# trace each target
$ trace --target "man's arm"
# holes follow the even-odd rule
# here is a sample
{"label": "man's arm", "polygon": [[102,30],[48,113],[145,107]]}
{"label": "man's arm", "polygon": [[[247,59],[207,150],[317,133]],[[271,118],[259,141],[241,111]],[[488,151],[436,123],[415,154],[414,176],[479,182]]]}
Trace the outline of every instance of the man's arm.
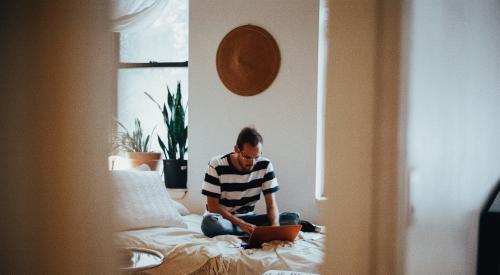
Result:
{"label": "man's arm", "polygon": [[209,212],[212,212],[221,214],[224,218],[228,220],[233,224],[238,226],[244,231],[249,234],[251,234],[256,226],[254,225],[246,222],[236,216],[232,214],[224,208],[220,206],[218,198],[212,197],[207,196],[207,207]]}
{"label": "man's arm", "polygon": [[267,193],[269,194],[265,194],[265,199],[267,212],[268,218],[272,226],[279,226],[279,212],[276,201],[274,193]]}

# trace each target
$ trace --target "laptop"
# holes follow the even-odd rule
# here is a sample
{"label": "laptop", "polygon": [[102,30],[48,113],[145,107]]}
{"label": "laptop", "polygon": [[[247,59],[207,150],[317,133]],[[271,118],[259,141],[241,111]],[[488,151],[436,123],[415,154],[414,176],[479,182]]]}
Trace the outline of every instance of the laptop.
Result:
{"label": "laptop", "polygon": [[260,248],[263,243],[275,240],[294,241],[303,225],[292,225],[270,226],[257,226],[254,230],[249,238],[247,243],[241,245],[245,248]]}

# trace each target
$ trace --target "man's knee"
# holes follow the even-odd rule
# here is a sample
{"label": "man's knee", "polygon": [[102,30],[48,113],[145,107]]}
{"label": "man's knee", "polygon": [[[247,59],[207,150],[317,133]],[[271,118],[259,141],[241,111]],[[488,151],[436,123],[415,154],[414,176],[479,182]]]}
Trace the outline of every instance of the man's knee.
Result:
{"label": "man's knee", "polygon": [[300,220],[300,216],[298,213],[294,212],[284,212],[280,214],[279,220],[281,225],[294,225],[299,224]]}
{"label": "man's knee", "polygon": [[218,221],[218,217],[217,214],[207,213],[209,214],[204,215],[201,226],[201,229],[204,234],[209,237],[213,237],[215,232],[221,227]]}
{"label": "man's knee", "polygon": [[227,229],[228,231],[226,223],[225,225],[226,220],[219,214],[215,213],[207,213],[203,218],[201,226],[201,229],[204,234],[209,237],[213,237],[219,235],[228,234]]}

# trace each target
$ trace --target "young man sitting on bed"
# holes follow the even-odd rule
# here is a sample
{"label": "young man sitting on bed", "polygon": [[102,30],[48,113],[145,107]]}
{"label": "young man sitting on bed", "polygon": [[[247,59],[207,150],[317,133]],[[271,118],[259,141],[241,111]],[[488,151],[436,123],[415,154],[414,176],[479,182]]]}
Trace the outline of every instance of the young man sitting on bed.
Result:
{"label": "young man sitting on bed", "polygon": [[[236,144],[232,153],[212,158],[208,165],[201,193],[207,196],[207,212],[204,216],[201,227],[204,234],[209,237],[226,234],[241,235],[246,233],[250,235],[256,226],[269,225],[273,226],[297,224],[300,222],[298,213],[285,212],[280,215],[274,193],[279,190],[278,183],[274,173],[273,166],[270,160],[261,156],[263,138],[254,128],[248,127],[242,129],[238,136]],[[267,214],[257,215],[253,212],[255,205],[260,198],[260,192],[264,193]]]}

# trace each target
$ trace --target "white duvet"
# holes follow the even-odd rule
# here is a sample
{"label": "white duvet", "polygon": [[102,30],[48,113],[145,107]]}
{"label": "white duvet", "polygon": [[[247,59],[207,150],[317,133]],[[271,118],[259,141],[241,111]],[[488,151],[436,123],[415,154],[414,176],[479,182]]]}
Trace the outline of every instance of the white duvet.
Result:
{"label": "white duvet", "polygon": [[165,257],[163,264],[158,267],[145,271],[145,274],[261,274],[268,270],[286,270],[319,273],[319,268],[323,258],[323,244],[326,236],[316,233],[301,233],[295,243],[276,241],[264,244],[262,249],[241,249],[241,241],[237,236],[225,235],[209,238],[202,234],[200,227],[202,217],[198,215],[188,215],[183,217],[189,228],[170,227],[166,228],[161,227],[119,232],[115,236],[115,243],[120,246],[141,247],[153,249],[162,253]]}

